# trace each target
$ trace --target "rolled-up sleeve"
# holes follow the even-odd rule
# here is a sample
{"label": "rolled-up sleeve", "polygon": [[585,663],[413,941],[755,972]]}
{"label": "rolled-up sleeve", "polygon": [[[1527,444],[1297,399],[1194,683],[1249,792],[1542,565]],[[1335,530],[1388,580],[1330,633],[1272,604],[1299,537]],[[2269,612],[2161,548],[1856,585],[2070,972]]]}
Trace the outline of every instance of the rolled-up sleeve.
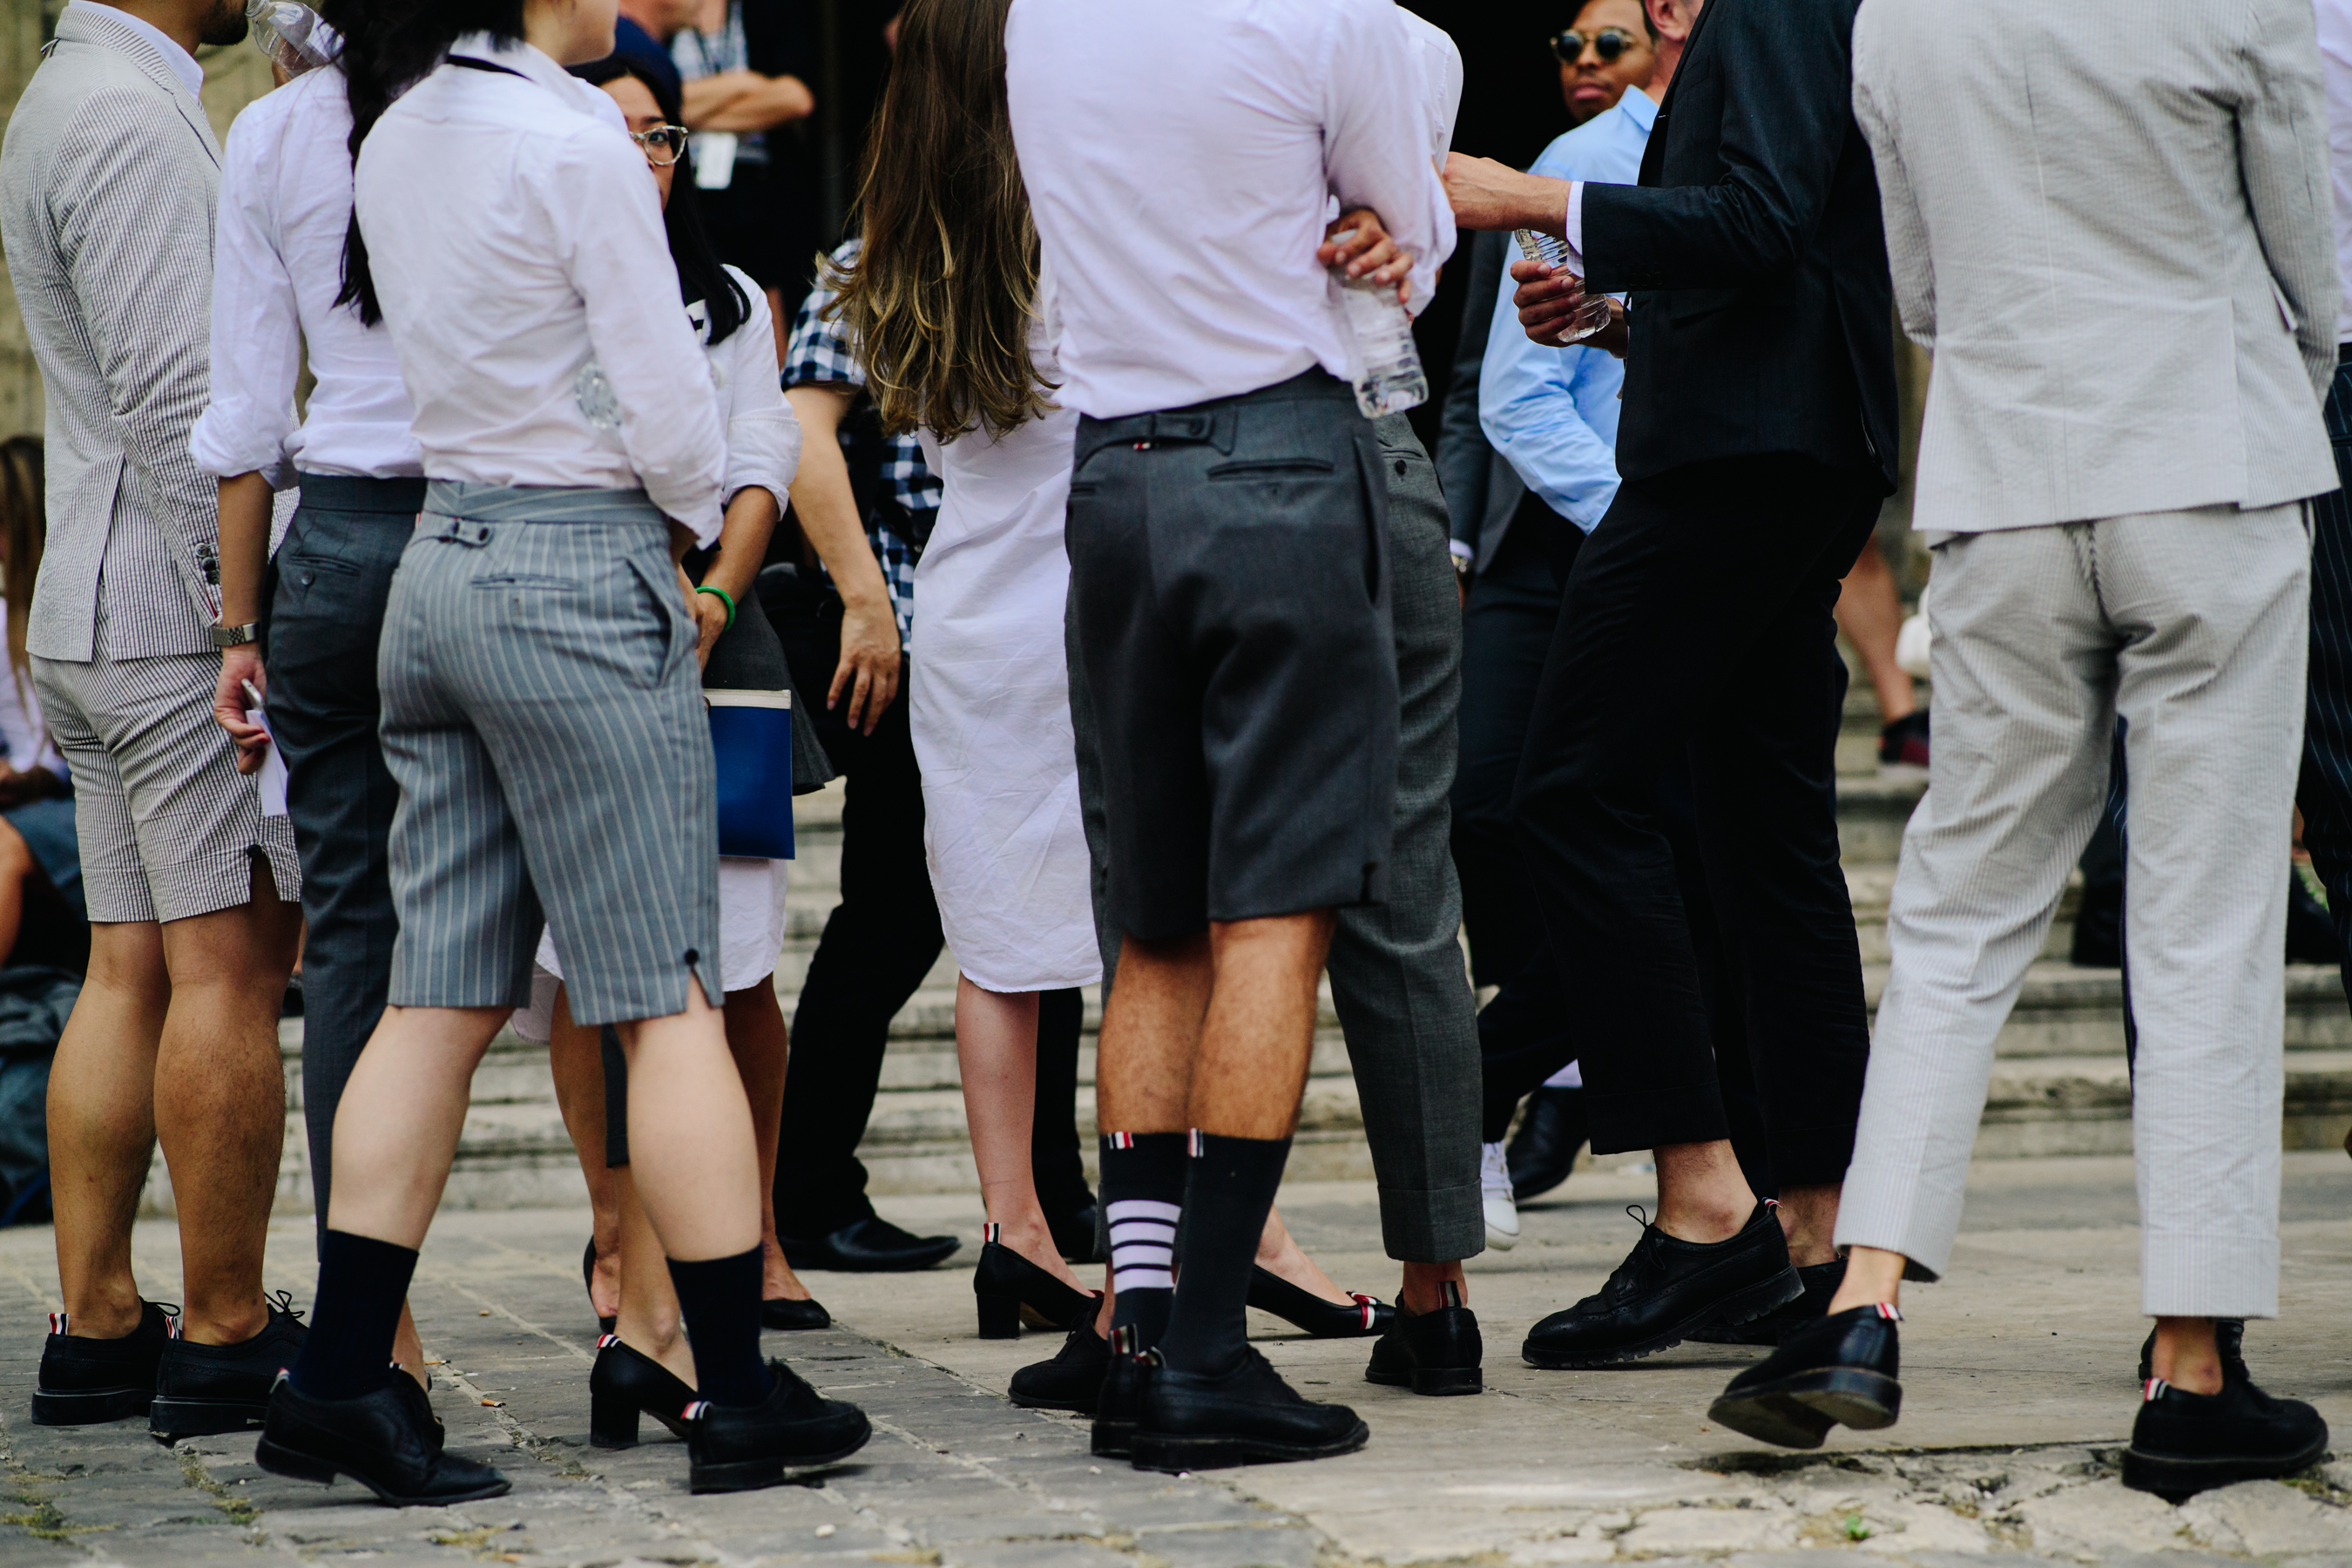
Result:
{"label": "rolled-up sleeve", "polygon": [[1331,190],[1345,209],[1361,206],[1375,211],[1399,246],[1413,254],[1409,308],[1417,315],[1433,293],[1438,269],[1454,249],[1455,231],[1450,205],[1429,153],[1426,120],[1421,110],[1428,95],[1422,68],[1389,0],[1349,0],[1333,7],[1325,103],[1325,163]]}
{"label": "rolled-up sleeve", "polygon": [[766,488],[782,507],[796,472],[802,447],[802,431],[782,392],[771,311],[760,286],[739,274],[737,278],[751,303],[749,317],[723,344],[729,362],[724,410],[727,423],[728,456],[725,491],[730,501],[744,489]]}

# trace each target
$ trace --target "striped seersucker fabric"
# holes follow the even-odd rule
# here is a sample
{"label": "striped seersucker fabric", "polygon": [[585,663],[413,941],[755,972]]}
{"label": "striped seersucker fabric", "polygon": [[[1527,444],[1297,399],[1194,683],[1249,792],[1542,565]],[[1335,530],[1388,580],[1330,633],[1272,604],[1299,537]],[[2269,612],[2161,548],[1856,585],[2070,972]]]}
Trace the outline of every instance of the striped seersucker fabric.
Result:
{"label": "striped seersucker fabric", "polygon": [[252,899],[252,857],[257,849],[267,858],[280,900],[298,900],[302,882],[289,819],[263,816],[256,780],[236,772],[234,747],[213,717],[212,702],[221,664],[216,653],[112,658],[110,626],[101,616],[88,660],[32,659],[35,686],[47,728],[72,772],[77,828],[89,913],[92,921],[170,921],[244,905]]}
{"label": "striped seersucker fabric", "polygon": [[2138,1036],[2134,1105],[2145,1311],[2161,1316],[2271,1317],[2277,1310],[2286,862],[2304,717],[2310,543],[2303,503],[2242,512],[2231,506],[1953,537],[1936,550],[1932,666],[1937,717],[1929,789],[1908,826],[1889,909],[1892,973],[1878,1013],[1853,1158],[1844,1184],[1836,1242],[1898,1251],[1934,1276],[1948,1264],[1998,1035],[2044,941],[2066,880],[2105,805],[2116,717],[2126,720],[2130,826],[2126,932]]}
{"label": "striped seersucker fabric", "polygon": [[436,481],[394,581],[378,658],[385,760],[403,794],[390,838],[391,879],[399,921],[389,1000],[398,1005],[520,1006],[529,1004],[531,960],[544,918],[562,961],[573,1018],[586,1026],[676,1015],[687,1007],[690,971],[714,1006],[721,1000],[714,760],[695,655],[697,631],[679,594],[664,517],[640,491],[524,489]]}
{"label": "striped seersucker fabric", "polygon": [[[2345,956],[2347,984],[2352,984],[2352,498],[2339,490],[2315,499],[2312,509],[2314,542],[2311,597],[2310,661],[2304,755],[2297,801],[2304,814],[2304,842],[2327,889],[2329,908]],[[2324,409],[2338,475],[2352,480],[2352,347],[2344,350]]]}

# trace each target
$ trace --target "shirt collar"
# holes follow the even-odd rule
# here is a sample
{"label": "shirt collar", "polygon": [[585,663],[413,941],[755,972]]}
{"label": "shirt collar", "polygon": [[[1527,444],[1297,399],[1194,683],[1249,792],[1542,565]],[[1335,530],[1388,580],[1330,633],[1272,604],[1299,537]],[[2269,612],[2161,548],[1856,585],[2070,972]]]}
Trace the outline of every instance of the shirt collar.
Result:
{"label": "shirt collar", "polygon": [[1645,91],[1638,88],[1628,89],[1621,98],[1617,107],[1646,135],[1651,132],[1659,110],[1659,104]]}
{"label": "shirt collar", "polygon": [[69,0],[68,10],[98,11],[108,20],[120,26],[149,44],[192,96],[200,100],[205,71],[193,56],[172,37],[141,17],[101,0]]}
{"label": "shirt collar", "polygon": [[462,36],[452,44],[448,53],[478,58],[503,66],[548,90],[572,108],[625,132],[627,123],[611,95],[578,79],[540,49],[524,40],[501,40],[484,31]]}

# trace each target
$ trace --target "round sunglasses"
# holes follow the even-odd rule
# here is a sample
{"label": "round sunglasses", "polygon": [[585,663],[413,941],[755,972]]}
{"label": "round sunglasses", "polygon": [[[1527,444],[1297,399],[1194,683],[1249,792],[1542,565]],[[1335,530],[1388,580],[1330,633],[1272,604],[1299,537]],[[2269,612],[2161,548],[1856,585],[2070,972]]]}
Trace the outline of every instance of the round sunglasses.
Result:
{"label": "round sunglasses", "polygon": [[1579,60],[1589,45],[1603,65],[1612,64],[1627,51],[1643,40],[1635,34],[1622,27],[1610,26],[1590,36],[1574,29],[1563,31],[1548,41],[1555,55],[1562,63],[1574,64]]}

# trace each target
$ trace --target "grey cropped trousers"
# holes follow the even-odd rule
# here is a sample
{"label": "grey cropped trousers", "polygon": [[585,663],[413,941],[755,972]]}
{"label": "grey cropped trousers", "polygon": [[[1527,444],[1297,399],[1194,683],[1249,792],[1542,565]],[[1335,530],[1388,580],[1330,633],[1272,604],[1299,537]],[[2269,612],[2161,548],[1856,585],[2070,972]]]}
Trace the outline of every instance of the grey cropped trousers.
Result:
{"label": "grey cropped trousers", "polygon": [[2113,728],[2121,716],[2131,785],[2126,938],[2139,1036],[2133,1100],[2144,1310],[2154,1316],[2275,1317],[2277,1310],[2285,879],[2304,719],[2310,545],[2303,505],[2249,511],[2225,507],[1956,537],[1936,548],[1931,609],[1936,726],[1929,789],[1906,830],[1889,912],[1892,973],[1876,1020],[1854,1155],[1845,1181],[1836,1241],[1900,1252],[1930,1279],[1948,1267],[1998,1037],[2105,801]]}
{"label": "grey cropped trousers", "polygon": [[[1462,649],[1461,601],[1448,552],[1449,522],[1432,462],[1402,415],[1376,422],[1381,464],[1388,482],[1387,538],[1401,706],[1397,789],[1386,902],[1340,908],[1327,965],[1348,1046],[1376,1173],[1385,1249],[1400,1260],[1435,1263],[1465,1259],[1485,1249],[1478,1173],[1481,1078],[1475,1003],[1460,943],[1461,896],[1451,848],[1450,795],[1456,761]],[[1071,691],[1083,816],[1092,859],[1096,912],[1108,989],[1115,973],[1120,933],[1107,920],[1108,856],[1099,732],[1082,668],[1072,648]]]}

